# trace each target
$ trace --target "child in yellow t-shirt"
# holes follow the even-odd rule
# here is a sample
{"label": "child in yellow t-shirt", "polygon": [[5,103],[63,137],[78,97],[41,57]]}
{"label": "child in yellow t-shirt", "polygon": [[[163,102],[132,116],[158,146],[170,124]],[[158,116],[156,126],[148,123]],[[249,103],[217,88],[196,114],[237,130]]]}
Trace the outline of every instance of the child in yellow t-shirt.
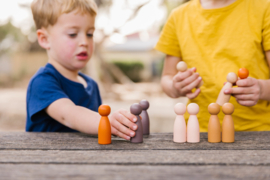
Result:
{"label": "child in yellow t-shirt", "polygon": [[[198,104],[200,108],[198,116],[201,131],[207,131],[207,128],[210,115],[207,109],[209,104],[215,102],[229,72],[236,72],[243,67],[249,69],[249,78],[237,81],[236,87],[224,90],[224,93],[233,95],[230,101],[235,107],[233,117],[236,131],[270,131],[270,82],[269,78],[270,52],[270,0],[193,0],[184,4],[173,10],[164,27],[159,40],[156,46],[156,49],[166,54],[161,82],[164,91],[169,97],[176,98],[183,96],[189,97],[190,101]],[[185,61],[189,68],[186,72],[178,72],[176,66],[179,61]],[[203,86],[193,91],[191,90],[199,84],[202,78],[204,82]],[[219,115],[221,122],[224,115],[221,111]]]}

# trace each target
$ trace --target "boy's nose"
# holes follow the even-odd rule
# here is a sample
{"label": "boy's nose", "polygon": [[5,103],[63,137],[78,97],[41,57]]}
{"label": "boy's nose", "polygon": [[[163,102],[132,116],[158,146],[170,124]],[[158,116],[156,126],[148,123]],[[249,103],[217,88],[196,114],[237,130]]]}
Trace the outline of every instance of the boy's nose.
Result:
{"label": "boy's nose", "polygon": [[80,44],[78,45],[83,46],[87,46],[88,45],[87,38],[88,37],[84,36],[80,39]]}

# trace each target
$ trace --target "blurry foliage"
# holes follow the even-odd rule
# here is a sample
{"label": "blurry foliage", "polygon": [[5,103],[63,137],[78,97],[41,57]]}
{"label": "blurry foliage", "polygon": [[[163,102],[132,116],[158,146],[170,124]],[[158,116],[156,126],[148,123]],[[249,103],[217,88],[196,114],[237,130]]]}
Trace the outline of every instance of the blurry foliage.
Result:
{"label": "blurry foliage", "polygon": [[156,74],[153,75],[157,76],[161,76],[162,75],[163,65],[164,67],[164,62],[165,58],[161,58],[163,59],[156,60],[154,65],[156,70]]}
{"label": "blurry foliage", "polygon": [[[166,8],[168,12],[166,20],[168,18],[172,10],[184,3],[188,2],[189,1],[191,0],[180,0],[182,1],[178,0],[164,0],[163,3],[163,4]],[[159,31],[163,31],[162,30],[164,26],[164,23],[159,29]]]}
{"label": "blurry foliage", "polygon": [[27,49],[31,52],[35,52],[40,51],[46,52],[46,50],[40,46],[37,40],[36,41],[29,44],[29,48]]}
{"label": "blurry foliage", "polygon": [[138,61],[130,61],[126,60],[122,61],[117,61],[113,60],[113,64],[117,66],[122,72],[134,82],[139,82],[141,81],[140,74],[144,67],[143,63],[142,63]]}
{"label": "blurry foliage", "polygon": [[170,13],[170,12],[175,8],[184,3],[190,1],[188,0],[180,0],[182,1],[176,0],[164,0],[164,3],[163,3],[166,7],[168,11],[168,17]]}
{"label": "blurry foliage", "polygon": [[107,7],[111,6],[112,2],[112,0],[95,0],[96,3],[98,7]]}
{"label": "blurry foliage", "polygon": [[[0,26],[0,54],[6,53],[12,50],[13,51],[17,50],[19,48],[25,48],[26,43],[28,43],[27,37],[22,33],[20,29],[12,25],[10,21],[9,22],[5,24]],[[4,43],[7,43],[8,40],[8,45]]]}
{"label": "blurry foliage", "polygon": [[9,22],[1,26],[0,27],[0,42],[5,39],[7,35],[12,35],[14,38],[14,40],[19,41],[24,40],[25,38],[22,34],[20,29],[13,26],[10,21]]}

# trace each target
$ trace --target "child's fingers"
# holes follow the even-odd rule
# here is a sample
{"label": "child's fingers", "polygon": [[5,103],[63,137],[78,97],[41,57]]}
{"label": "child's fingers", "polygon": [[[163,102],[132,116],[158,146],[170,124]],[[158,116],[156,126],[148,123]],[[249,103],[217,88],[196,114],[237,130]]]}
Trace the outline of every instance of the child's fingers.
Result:
{"label": "child's fingers", "polygon": [[136,116],[127,111],[123,109],[122,109],[118,111],[120,112],[118,113],[120,113],[125,117],[129,119],[130,122],[132,120],[134,122],[138,121],[137,120]]}
{"label": "child's fingers", "polygon": [[177,82],[181,82],[182,81],[193,74],[192,70],[188,69],[187,71],[183,72],[178,72],[173,78],[174,81]]}
{"label": "child's fingers", "polygon": [[128,136],[133,137],[135,136],[135,132],[125,126],[119,122],[117,121],[115,121],[113,125],[114,128],[124,134]]}
{"label": "child's fingers", "polygon": [[[232,86],[236,86],[236,82],[232,84],[234,85]],[[227,82],[224,82],[223,85],[224,86]]]}
{"label": "child's fingers", "polygon": [[193,82],[199,77],[199,74],[197,73],[195,73],[185,79],[181,82],[181,86],[184,87]]}
{"label": "child's fingers", "polygon": [[185,94],[189,93],[189,92],[197,86],[198,86],[199,82],[200,84],[201,78],[200,76],[199,78],[198,78],[191,83],[184,87],[183,87],[181,91]]}
{"label": "child's fingers", "polygon": [[199,95],[200,91],[199,87],[198,90],[197,88],[195,92],[186,94],[186,97],[190,98],[188,99],[193,99],[197,97]]}
{"label": "child's fingers", "polygon": [[[117,118],[117,122],[118,122],[128,128],[130,128],[130,129],[135,131],[136,129],[137,131],[137,125],[134,123],[129,119],[125,116],[121,114],[120,114],[115,118]],[[133,115],[131,114],[132,116],[129,116],[133,118],[134,121],[136,119],[137,120],[136,116]],[[134,120],[133,116],[135,117],[135,118]]]}
{"label": "child's fingers", "polygon": [[122,133],[113,127],[111,129],[112,134],[127,140],[130,140],[130,136],[128,136]]}
{"label": "child's fingers", "polygon": [[256,101],[246,100],[239,100],[237,101],[240,105],[247,106],[254,106],[257,102]]}
{"label": "child's fingers", "polygon": [[132,123],[137,121],[137,117],[134,115],[130,113],[125,110],[121,110],[120,109],[119,114],[116,115],[116,118],[118,122],[119,122],[125,126],[135,131],[136,129],[137,131],[137,125],[134,123]]}
{"label": "child's fingers", "polygon": [[234,95],[239,94],[253,94],[251,89],[249,88],[236,87],[236,88],[225,89],[224,92],[224,94],[236,94]]}
{"label": "child's fingers", "polygon": [[238,100],[255,100],[255,95],[253,94],[237,94],[233,96]]}
{"label": "child's fingers", "polygon": [[247,78],[245,79],[239,79],[236,83],[237,86],[242,87],[249,87],[254,85],[255,83],[253,78]]}

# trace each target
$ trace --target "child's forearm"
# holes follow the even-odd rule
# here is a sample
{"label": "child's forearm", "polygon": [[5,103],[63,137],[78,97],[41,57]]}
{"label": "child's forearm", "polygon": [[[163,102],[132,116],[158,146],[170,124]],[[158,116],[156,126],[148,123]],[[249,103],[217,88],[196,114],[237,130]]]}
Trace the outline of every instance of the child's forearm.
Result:
{"label": "child's forearm", "polygon": [[163,90],[169,97],[174,98],[178,98],[180,95],[179,96],[178,92],[173,85],[173,76],[167,75],[163,75],[161,79],[161,85]]}
{"label": "child's forearm", "polygon": [[90,134],[97,134],[98,132],[98,128],[100,119],[100,115],[96,112],[90,110],[84,107],[79,106],[75,106],[65,111],[67,112],[65,116],[64,117],[64,121],[65,125],[80,132]]}
{"label": "child's forearm", "polygon": [[261,88],[260,97],[261,100],[265,100],[270,101],[270,80],[260,80],[259,78],[258,82],[259,80],[260,90]]}
{"label": "child's forearm", "polygon": [[100,115],[98,113],[88,109],[84,107],[75,105],[72,101],[66,98],[62,98],[62,99],[57,100],[50,105],[46,110],[49,116],[50,116],[57,121],[62,124],[72,129],[77,130],[84,133],[91,134],[97,134],[98,132],[98,128],[100,119]]}

